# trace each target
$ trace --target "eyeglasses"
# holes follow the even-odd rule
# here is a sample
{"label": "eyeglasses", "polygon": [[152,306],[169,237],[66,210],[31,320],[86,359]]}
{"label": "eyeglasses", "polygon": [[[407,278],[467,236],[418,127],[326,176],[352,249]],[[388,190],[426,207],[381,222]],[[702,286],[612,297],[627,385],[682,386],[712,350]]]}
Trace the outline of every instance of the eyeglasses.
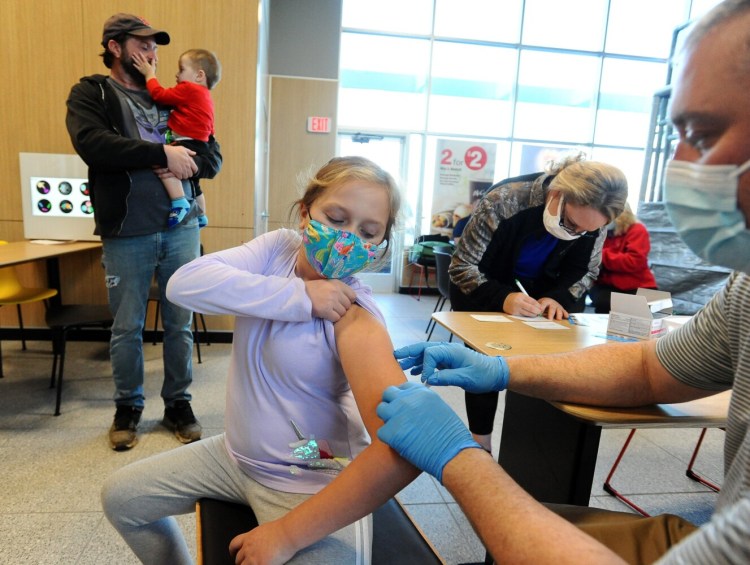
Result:
{"label": "eyeglasses", "polygon": [[585,236],[589,233],[585,230],[580,231],[576,231],[565,224],[565,214],[564,216],[565,208],[565,203],[563,202],[561,207],[560,214],[559,226],[568,234],[572,236]]}

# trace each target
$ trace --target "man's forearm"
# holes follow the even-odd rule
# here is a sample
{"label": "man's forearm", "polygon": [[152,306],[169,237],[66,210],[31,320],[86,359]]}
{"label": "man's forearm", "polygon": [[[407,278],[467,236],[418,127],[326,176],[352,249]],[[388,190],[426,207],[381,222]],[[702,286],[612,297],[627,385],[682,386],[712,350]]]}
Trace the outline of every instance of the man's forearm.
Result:
{"label": "man's forearm", "polygon": [[538,398],[605,406],[637,406],[659,402],[678,402],[684,399],[700,397],[699,392],[681,384],[668,373],[657,359],[655,351],[655,340],[635,343],[614,343],[595,346],[560,355],[520,356],[507,358],[510,374],[509,390]]}
{"label": "man's forearm", "polygon": [[602,564],[623,562],[619,557],[608,549],[541,505],[521,489],[483,449],[465,449],[447,464],[443,471],[443,483],[459,504],[496,562],[520,564],[554,563],[558,565],[590,563]]}

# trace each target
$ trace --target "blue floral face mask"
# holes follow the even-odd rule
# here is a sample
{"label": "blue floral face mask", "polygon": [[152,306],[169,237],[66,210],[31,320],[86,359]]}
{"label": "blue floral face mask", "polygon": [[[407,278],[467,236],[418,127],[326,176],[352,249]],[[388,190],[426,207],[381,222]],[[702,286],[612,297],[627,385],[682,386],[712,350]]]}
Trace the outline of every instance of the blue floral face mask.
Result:
{"label": "blue floral face mask", "polygon": [[377,259],[379,247],[372,243],[366,242],[353,233],[331,227],[310,218],[307,224],[302,231],[303,244],[307,260],[314,269],[325,278],[338,279],[350,276],[362,270]]}

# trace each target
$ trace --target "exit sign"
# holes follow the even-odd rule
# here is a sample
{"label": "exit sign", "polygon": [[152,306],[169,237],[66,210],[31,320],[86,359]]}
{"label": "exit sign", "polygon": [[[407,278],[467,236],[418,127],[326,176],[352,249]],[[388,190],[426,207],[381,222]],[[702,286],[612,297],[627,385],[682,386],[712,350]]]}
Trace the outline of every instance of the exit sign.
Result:
{"label": "exit sign", "polygon": [[307,117],[307,131],[313,133],[329,133],[331,130],[331,117]]}

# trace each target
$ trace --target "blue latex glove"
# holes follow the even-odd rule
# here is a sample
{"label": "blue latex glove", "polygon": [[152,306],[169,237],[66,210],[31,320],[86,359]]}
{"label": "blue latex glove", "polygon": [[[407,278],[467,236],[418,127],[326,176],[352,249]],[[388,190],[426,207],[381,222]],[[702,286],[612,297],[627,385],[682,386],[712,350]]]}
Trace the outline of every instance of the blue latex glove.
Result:
{"label": "blue latex glove", "polygon": [[382,402],[377,406],[377,415],[386,423],[377,432],[378,438],[396,451],[409,462],[432,475],[442,483],[442,475],[445,465],[465,448],[481,448],[456,414],[436,393],[417,383],[407,382],[398,387],[392,386],[385,389]]}
{"label": "blue latex glove", "polygon": [[471,393],[481,393],[506,390],[509,382],[509,369],[504,357],[492,357],[484,355],[461,345],[443,342],[422,342],[395,350],[394,354],[402,369],[410,369],[413,375],[422,373],[421,381],[429,385],[444,386],[457,386]]}
{"label": "blue latex glove", "polygon": [[424,354],[426,349],[438,346],[448,346],[449,342],[421,342],[402,347],[394,351],[394,356],[403,370],[411,369],[410,375],[418,375],[423,372],[423,368]]}

